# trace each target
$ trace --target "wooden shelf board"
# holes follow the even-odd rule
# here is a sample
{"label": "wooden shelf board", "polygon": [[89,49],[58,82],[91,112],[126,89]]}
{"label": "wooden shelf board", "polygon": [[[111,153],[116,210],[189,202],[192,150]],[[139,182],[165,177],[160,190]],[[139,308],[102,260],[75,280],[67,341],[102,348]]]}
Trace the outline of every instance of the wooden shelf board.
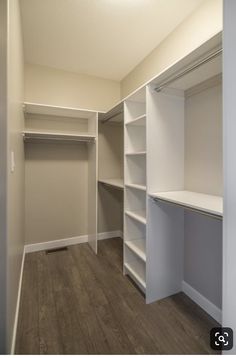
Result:
{"label": "wooden shelf board", "polygon": [[124,241],[124,244],[131,250],[141,259],[145,262],[146,262],[146,240],[144,239],[140,239],[136,240],[130,240]]}
{"label": "wooden shelf board", "polygon": [[128,156],[133,156],[142,155],[146,155],[146,151],[141,151],[137,152],[129,152],[124,155]]}
{"label": "wooden shelf board", "polygon": [[124,180],[120,178],[121,179],[99,179],[98,182],[106,185],[121,189],[124,189]]}
{"label": "wooden shelf board", "polygon": [[214,196],[195,192],[187,191],[174,191],[170,192],[165,192],[151,193],[150,196],[155,199],[158,199],[175,204],[191,209],[195,210],[212,215],[215,215],[221,217],[223,216],[223,198],[219,196]]}
{"label": "wooden shelf board", "polygon": [[140,288],[145,294],[146,288],[146,282],[134,271],[130,265],[131,264],[125,263],[124,265],[127,272]]}
{"label": "wooden shelf board", "polygon": [[125,184],[126,187],[131,188],[138,189],[139,190],[146,191],[146,186],[145,185],[135,184]]}
{"label": "wooden shelf board", "polygon": [[146,215],[145,211],[133,211],[127,210],[126,209],[125,214],[134,219],[140,222],[145,225],[146,225]]}
{"label": "wooden shelf board", "polygon": [[46,115],[50,115],[62,117],[66,117],[79,118],[88,119],[94,116],[97,112],[97,111],[90,110],[77,108],[69,107],[56,106],[52,105],[43,104],[27,102],[24,102],[24,109],[25,113],[38,114]]}
{"label": "wooden shelf board", "polygon": [[22,132],[25,141],[26,140],[30,140],[34,139],[41,140],[57,140],[78,141],[94,141],[96,137],[96,135],[88,134],[80,133],[82,134],[68,133],[55,132],[37,131],[28,131],[26,130]]}
{"label": "wooden shelf board", "polygon": [[146,124],[146,114],[144,114],[142,115],[137,117],[127,122],[126,125],[142,126],[145,126]]}

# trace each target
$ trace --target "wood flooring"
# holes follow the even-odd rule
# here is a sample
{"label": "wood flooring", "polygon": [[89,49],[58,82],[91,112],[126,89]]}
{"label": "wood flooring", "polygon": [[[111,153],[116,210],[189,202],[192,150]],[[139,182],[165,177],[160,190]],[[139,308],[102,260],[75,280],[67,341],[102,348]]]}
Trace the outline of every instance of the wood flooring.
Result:
{"label": "wood flooring", "polygon": [[143,296],[128,278],[122,274],[122,239],[117,239],[99,241],[99,253],[96,257],[87,244],[82,244],[68,247],[68,250],[51,253],[39,252],[26,255],[16,345],[16,354],[208,354],[215,353],[209,347],[209,331],[218,324],[185,295],[181,293],[155,303],[147,305]]}

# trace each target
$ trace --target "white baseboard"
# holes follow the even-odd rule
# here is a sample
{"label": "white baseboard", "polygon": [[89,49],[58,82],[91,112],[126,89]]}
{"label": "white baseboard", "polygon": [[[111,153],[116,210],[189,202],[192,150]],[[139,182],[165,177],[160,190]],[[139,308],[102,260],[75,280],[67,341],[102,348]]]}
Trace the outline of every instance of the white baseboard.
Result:
{"label": "white baseboard", "polygon": [[23,252],[21,265],[19,281],[18,288],[17,298],[15,316],[13,330],[10,355],[11,354],[12,356],[15,352],[15,347],[17,330],[19,313],[20,303],[21,296],[21,292],[23,276],[24,265],[25,257],[25,250],[24,248]]}
{"label": "white baseboard", "polygon": [[222,311],[215,305],[191,286],[183,280],[182,285],[182,291],[188,296],[204,310],[211,316],[219,323],[221,323],[222,319]]}
{"label": "white baseboard", "polygon": [[119,230],[115,231],[109,232],[99,233],[98,234],[98,240],[101,240],[115,238],[123,238],[123,232]]}
{"label": "white baseboard", "polygon": [[[68,246],[84,243],[88,242],[88,235],[83,235],[81,236],[73,237],[45,242],[33,244],[29,244],[25,245],[25,253],[30,253],[34,252],[41,251]],[[108,239],[117,237],[121,237],[123,236],[122,232],[118,230],[118,231],[107,232],[101,233],[98,234],[98,240]]]}

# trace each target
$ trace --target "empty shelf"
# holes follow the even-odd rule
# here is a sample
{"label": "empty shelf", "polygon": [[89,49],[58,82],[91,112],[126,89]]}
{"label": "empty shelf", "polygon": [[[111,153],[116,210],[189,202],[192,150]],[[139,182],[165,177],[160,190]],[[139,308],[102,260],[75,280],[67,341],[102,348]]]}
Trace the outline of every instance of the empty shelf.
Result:
{"label": "empty shelf", "polygon": [[204,213],[215,216],[223,217],[223,201],[222,197],[204,194],[195,192],[187,191],[174,191],[172,192],[161,192],[150,194],[152,198],[172,203]]}
{"label": "empty shelf", "polygon": [[24,109],[25,113],[39,114],[46,115],[50,115],[62,117],[66,117],[79,118],[87,119],[93,117],[97,112],[95,111],[83,109],[68,107],[55,106],[51,105],[26,102],[24,104]]}
{"label": "empty shelf", "polygon": [[125,124],[128,125],[143,126],[147,125],[146,124],[146,114],[144,114],[142,115],[137,117],[132,120],[129,121]]}
{"label": "empty shelf", "polygon": [[55,132],[35,131],[25,131],[21,134],[23,134],[24,140],[35,140],[33,139],[40,140],[50,140],[77,141],[83,141],[87,142],[94,141],[96,137],[95,135],[89,134],[85,134],[65,133]]}
{"label": "empty shelf", "polygon": [[127,272],[136,283],[141,289],[141,290],[145,292],[146,290],[146,284],[144,280],[134,271],[128,263],[125,263],[124,265]]}
{"label": "empty shelf", "polygon": [[128,187],[144,191],[146,191],[146,186],[145,185],[135,184],[127,184],[124,186]]}
{"label": "empty shelf", "polygon": [[140,258],[145,262],[146,262],[146,240],[144,239],[140,239],[136,240],[132,240],[124,241],[125,245],[131,250]]}
{"label": "empty shelf", "polygon": [[136,152],[131,152],[125,154],[128,156],[133,156],[142,155],[146,155],[146,151],[140,151]]}
{"label": "empty shelf", "polygon": [[99,179],[99,183],[100,183],[110,186],[121,189],[124,189],[124,183],[123,179]]}
{"label": "empty shelf", "polygon": [[140,222],[145,225],[146,225],[146,213],[143,209],[143,211],[132,211],[128,210],[124,212],[126,213],[125,214],[134,219]]}

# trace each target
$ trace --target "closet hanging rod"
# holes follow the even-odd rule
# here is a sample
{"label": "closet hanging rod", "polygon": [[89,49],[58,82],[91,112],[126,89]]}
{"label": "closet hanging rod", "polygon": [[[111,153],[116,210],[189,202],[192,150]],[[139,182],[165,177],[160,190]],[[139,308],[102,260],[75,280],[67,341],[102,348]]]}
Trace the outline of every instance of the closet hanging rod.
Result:
{"label": "closet hanging rod", "polygon": [[188,68],[177,74],[168,80],[167,80],[156,87],[154,89],[156,92],[160,92],[163,88],[167,86],[173,82],[181,78],[187,74],[190,73],[196,69],[204,64],[209,62],[213,59],[220,55],[222,52],[222,48],[221,48],[210,54],[206,57],[196,63]]}
{"label": "closet hanging rod", "polygon": [[123,114],[123,110],[122,110],[118,112],[113,114],[106,118],[102,120],[102,122],[103,124],[110,120],[111,119],[121,114]]}
{"label": "closet hanging rod", "polygon": [[215,214],[206,212],[206,211],[199,209],[195,209],[183,204],[172,202],[162,199],[158,198],[150,197],[154,202],[159,202],[164,203],[168,205],[172,205],[175,206],[180,207],[189,211],[193,212],[206,216],[219,220],[222,220],[222,216],[220,215]]}

